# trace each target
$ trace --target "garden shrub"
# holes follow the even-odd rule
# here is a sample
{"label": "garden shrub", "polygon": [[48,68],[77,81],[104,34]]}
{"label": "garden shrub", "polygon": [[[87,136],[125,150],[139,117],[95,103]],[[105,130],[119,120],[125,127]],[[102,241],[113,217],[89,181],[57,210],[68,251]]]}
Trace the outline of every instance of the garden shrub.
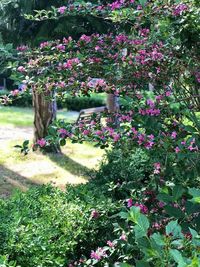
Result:
{"label": "garden shrub", "polygon": [[65,193],[50,186],[45,186],[33,188],[26,193],[18,193],[7,200],[1,200],[0,205],[1,222],[0,225],[0,255],[7,255],[10,261],[16,261],[17,265],[22,267],[51,266],[65,266],[72,260],[83,255],[88,255],[88,252],[96,246],[101,245],[111,237],[112,227],[110,216],[117,212],[117,205],[112,203],[110,199],[106,198],[99,193],[95,192],[95,190],[88,192],[87,186],[81,185],[77,187],[69,187]]}
{"label": "garden shrub", "polygon": [[98,96],[84,97],[75,97],[67,96],[64,100],[60,101],[58,99],[58,107],[61,108],[66,108],[69,110],[79,111],[82,109],[92,108],[95,107],[104,106],[105,104],[105,100]]}
{"label": "garden shrub", "polygon": [[[57,106],[59,109],[66,108],[69,110],[78,111],[82,110],[80,109],[85,109],[90,108],[97,107],[105,105],[105,101],[101,98],[103,97],[96,96],[88,97],[74,97],[68,96],[63,100],[61,101],[58,97],[57,102]],[[30,94],[21,94],[20,97],[16,98],[14,98],[12,102],[12,106],[23,107],[32,107],[32,95]],[[5,96],[5,92],[1,94]]]}
{"label": "garden shrub", "polygon": [[152,172],[152,162],[148,154],[143,150],[139,148],[131,149],[126,146],[123,147],[113,148],[112,150],[108,150],[105,156],[103,161],[101,163],[100,168],[96,175],[96,182],[101,184],[103,183],[107,183],[115,196],[115,197],[120,199],[125,198],[130,195],[131,190],[139,188],[144,187],[145,183],[149,183],[150,175]]}
{"label": "garden shrub", "polygon": [[109,240],[104,247],[99,247],[92,251],[89,259],[79,264],[74,263],[74,266],[108,266],[131,267],[164,267],[168,266],[189,267],[200,267],[200,190],[195,188],[185,188],[181,186],[164,187],[157,196],[154,191],[147,191],[143,192],[143,198],[140,202],[137,198],[128,200],[127,207],[122,210],[118,215],[124,219],[124,224],[120,223],[115,223],[115,231],[118,235],[118,239]]}

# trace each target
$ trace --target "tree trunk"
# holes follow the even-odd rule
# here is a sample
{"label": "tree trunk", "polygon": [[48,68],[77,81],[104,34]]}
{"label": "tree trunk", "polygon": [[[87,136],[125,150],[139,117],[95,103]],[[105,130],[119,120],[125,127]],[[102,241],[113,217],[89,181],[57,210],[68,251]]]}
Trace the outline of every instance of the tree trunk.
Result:
{"label": "tree trunk", "polygon": [[[113,94],[107,94],[107,108],[109,113],[115,113],[119,111],[119,98]],[[115,128],[117,128],[119,126],[119,122],[116,116],[115,118],[114,116],[113,121],[113,125],[111,125]]]}
{"label": "tree trunk", "polygon": [[[44,93],[39,93],[33,90],[33,97],[34,117],[34,142],[36,142],[40,139],[46,137],[48,133],[48,128],[52,122],[56,119],[56,112],[57,110],[56,101],[52,101],[48,99],[50,95],[44,95]],[[48,148],[48,152],[60,152],[60,151],[59,147],[53,148],[53,147],[49,149]]]}
{"label": "tree trunk", "polygon": [[113,94],[107,94],[107,106],[108,110],[110,113],[114,113],[118,111],[119,109],[118,97]]}

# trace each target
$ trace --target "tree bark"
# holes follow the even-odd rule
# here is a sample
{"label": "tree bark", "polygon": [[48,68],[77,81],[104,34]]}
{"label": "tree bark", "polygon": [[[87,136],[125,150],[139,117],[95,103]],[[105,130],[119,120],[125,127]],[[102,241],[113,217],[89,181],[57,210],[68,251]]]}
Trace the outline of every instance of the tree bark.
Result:
{"label": "tree bark", "polygon": [[[107,108],[109,113],[115,113],[119,111],[119,98],[113,94],[107,94]],[[116,116],[115,118],[114,116],[113,121],[113,125],[111,125],[115,128],[117,128],[119,126],[119,122]]]}
{"label": "tree bark", "polygon": [[107,107],[109,112],[112,113],[117,112],[119,109],[118,97],[113,94],[107,94]]}
{"label": "tree bark", "polygon": [[56,117],[56,102],[54,101],[48,100],[48,97],[51,95],[44,95],[44,93],[40,93],[33,91],[33,97],[34,117],[34,142],[38,142],[36,141],[47,136],[49,124],[50,125]]}

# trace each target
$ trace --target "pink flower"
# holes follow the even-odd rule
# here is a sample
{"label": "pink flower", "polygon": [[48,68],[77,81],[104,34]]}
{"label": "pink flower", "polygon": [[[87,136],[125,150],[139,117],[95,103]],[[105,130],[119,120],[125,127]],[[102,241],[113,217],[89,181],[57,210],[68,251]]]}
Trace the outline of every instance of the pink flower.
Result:
{"label": "pink flower", "polygon": [[61,6],[63,7],[60,7],[59,6],[58,11],[60,14],[64,14],[67,8],[66,6]]}
{"label": "pink flower", "polygon": [[84,130],[83,133],[83,135],[89,135],[90,131],[88,130]]}
{"label": "pink flower", "polygon": [[120,138],[120,134],[114,134],[113,137],[114,142],[117,142]]}
{"label": "pink flower", "polygon": [[171,96],[171,91],[168,91],[164,94],[168,97]]}
{"label": "pink flower", "polygon": [[94,259],[98,261],[99,261],[103,258],[107,257],[107,255],[104,249],[103,248],[99,248],[95,251],[92,251],[90,257],[92,258],[90,259]]}
{"label": "pink flower", "polygon": [[172,139],[176,139],[177,135],[177,134],[174,130],[171,135]]}
{"label": "pink flower", "polygon": [[163,202],[158,202],[158,206],[159,208],[163,208],[165,205],[165,203]]}
{"label": "pink flower", "polygon": [[181,151],[179,147],[177,146],[175,149],[175,153],[179,153]]}
{"label": "pink flower", "polygon": [[125,241],[127,241],[127,237],[125,233],[122,233],[121,237],[120,235],[120,240]]}
{"label": "pink flower", "polygon": [[127,200],[127,207],[129,208],[133,206],[133,200],[131,198]]}
{"label": "pink flower", "polygon": [[46,140],[43,138],[39,140],[38,139],[37,143],[40,147],[44,147],[46,144]]}
{"label": "pink flower", "polygon": [[17,89],[14,90],[10,92],[12,96],[16,96],[21,92]]}
{"label": "pink flower", "polygon": [[57,49],[63,52],[65,51],[65,46],[62,44],[60,44],[56,46]]}
{"label": "pink flower", "polygon": [[19,66],[17,70],[20,72],[25,72],[25,68],[23,66]]}
{"label": "pink flower", "polygon": [[151,99],[148,99],[147,101],[147,105],[148,105],[152,108],[156,107],[155,106],[154,100],[153,102]]}
{"label": "pink flower", "polygon": [[178,16],[182,15],[182,13],[188,9],[188,6],[185,4],[179,4],[174,6],[173,14],[174,16]]}
{"label": "pink flower", "polygon": [[139,207],[141,212],[144,214],[147,214],[148,212],[148,208],[143,204],[135,203],[134,206]]}
{"label": "pink flower", "polygon": [[28,46],[24,45],[20,46],[18,46],[17,49],[17,51],[23,52],[27,50],[28,50]]}
{"label": "pink flower", "polygon": [[108,239],[107,244],[110,248],[114,248],[115,244],[109,240]]}
{"label": "pink flower", "polygon": [[161,165],[158,161],[157,163],[154,163],[154,174],[159,174],[161,169]]}
{"label": "pink flower", "polygon": [[94,219],[96,219],[100,217],[100,213],[96,210],[93,210],[91,213],[91,217]]}

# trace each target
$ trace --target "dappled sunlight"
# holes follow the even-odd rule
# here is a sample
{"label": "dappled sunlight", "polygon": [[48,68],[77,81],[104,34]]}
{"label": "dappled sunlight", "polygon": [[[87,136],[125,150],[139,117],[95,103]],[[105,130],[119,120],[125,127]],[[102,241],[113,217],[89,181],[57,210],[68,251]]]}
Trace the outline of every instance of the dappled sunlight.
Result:
{"label": "dappled sunlight", "polygon": [[33,131],[31,127],[16,127],[9,125],[11,126],[0,126],[0,165],[0,195],[4,197],[8,195],[16,188],[24,191],[32,185],[52,183],[51,184],[65,190],[66,184],[76,184],[85,183],[94,176],[94,170],[98,168],[99,163],[102,158],[104,151],[89,144],[73,144],[67,141],[67,145],[62,149],[62,154],[44,154],[38,151],[33,153],[32,151],[26,156],[20,153],[20,150],[16,149],[14,146],[18,144],[22,144],[23,141],[27,139],[32,140]]}

